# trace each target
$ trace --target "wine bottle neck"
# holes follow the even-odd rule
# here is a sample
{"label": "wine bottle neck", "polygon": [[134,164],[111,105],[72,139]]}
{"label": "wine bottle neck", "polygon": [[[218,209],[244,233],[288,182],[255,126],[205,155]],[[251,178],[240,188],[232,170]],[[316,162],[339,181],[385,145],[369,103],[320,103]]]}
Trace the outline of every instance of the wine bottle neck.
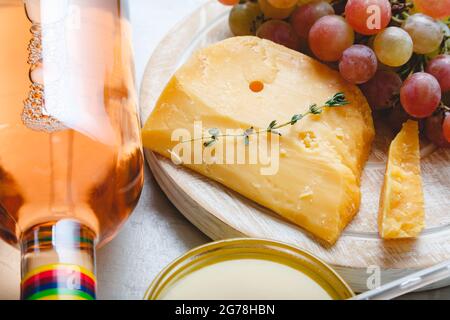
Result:
{"label": "wine bottle neck", "polygon": [[21,240],[21,250],[22,254],[21,263],[22,280],[21,289],[21,299],[26,300],[94,300],[96,296],[95,255],[95,234],[86,227],[73,220],[61,220],[57,222],[38,225],[25,232]]}

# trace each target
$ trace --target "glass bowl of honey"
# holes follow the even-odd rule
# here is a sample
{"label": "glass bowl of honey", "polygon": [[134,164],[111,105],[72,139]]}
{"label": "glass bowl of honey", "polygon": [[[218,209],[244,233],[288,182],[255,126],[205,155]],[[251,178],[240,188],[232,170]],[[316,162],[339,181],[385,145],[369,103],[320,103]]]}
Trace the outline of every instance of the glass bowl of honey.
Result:
{"label": "glass bowl of honey", "polygon": [[191,250],[173,262],[157,276],[145,294],[145,300],[341,300],[353,297],[354,293],[345,281],[329,266],[321,260],[307,252],[293,246],[279,242],[269,240],[244,238],[225,240],[207,244]]}

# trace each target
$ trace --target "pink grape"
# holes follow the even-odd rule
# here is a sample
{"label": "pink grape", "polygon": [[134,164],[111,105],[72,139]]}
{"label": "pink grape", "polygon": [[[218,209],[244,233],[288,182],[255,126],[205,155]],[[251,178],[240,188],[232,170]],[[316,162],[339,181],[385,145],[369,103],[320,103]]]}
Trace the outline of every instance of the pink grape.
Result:
{"label": "pink grape", "polygon": [[414,3],[417,9],[421,12],[427,15],[437,19],[442,19],[447,17],[450,16],[450,0],[414,0]]}
{"label": "pink grape", "polygon": [[361,85],[361,89],[373,110],[381,110],[391,108],[393,105],[395,96],[399,94],[402,84],[402,80],[399,75],[395,72],[390,70],[378,70],[373,78],[367,82]]}
{"label": "pink grape", "polygon": [[426,72],[434,76],[438,81],[441,87],[442,92],[446,92],[450,91],[450,55],[446,54],[442,54],[432,59],[428,64],[426,68]]}
{"label": "pink grape", "polygon": [[324,1],[314,1],[307,4],[300,6],[295,10],[291,16],[291,23],[294,29],[299,36],[303,38],[307,38],[310,30],[316,21],[324,16],[328,15],[332,15],[335,13],[333,8],[328,2]]}
{"label": "pink grape", "polygon": [[361,84],[366,82],[372,78],[376,73],[378,64],[376,56],[372,49],[366,46],[357,44],[350,47],[344,51],[341,59],[339,65],[339,69],[342,76],[349,82],[355,84]]}
{"label": "pink grape", "polygon": [[261,38],[270,40],[274,42],[285,46],[294,50],[298,50],[300,46],[300,41],[297,35],[290,24],[281,20],[269,20],[261,25],[257,31],[257,36]]}
{"label": "pink grape", "polygon": [[419,119],[430,117],[440,104],[441,98],[441,89],[437,80],[430,74],[423,72],[419,72],[411,75],[404,83],[400,91],[400,97],[402,105],[406,112],[412,116]]}
{"label": "pink grape", "polygon": [[389,24],[392,16],[392,9],[389,0],[348,0],[345,10],[345,15],[348,22],[356,32],[366,35],[373,35],[379,32]]}
{"label": "pink grape", "polygon": [[330,62],[337,61],[342,57],[342,53],[354,43],[354,32],[348,23],[341,16],[333,15],[328,15],[319,19],[312,27],[309,34],[309,44],[311,49],[315,56],[324,61]]}

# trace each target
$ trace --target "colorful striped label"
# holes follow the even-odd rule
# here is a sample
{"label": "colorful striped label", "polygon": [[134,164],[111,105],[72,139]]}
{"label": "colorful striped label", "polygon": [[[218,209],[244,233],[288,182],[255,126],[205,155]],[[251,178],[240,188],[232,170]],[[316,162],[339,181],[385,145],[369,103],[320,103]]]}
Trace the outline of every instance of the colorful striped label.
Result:
{"label": "colorful striped label", "polygon": [[21,296],[22,300],[95,300],[96,296],[96,279],[94,274],[85,268],[76,265],[64,264],[53,264],[37,268],[28,273],[23,279],[21,287]]}

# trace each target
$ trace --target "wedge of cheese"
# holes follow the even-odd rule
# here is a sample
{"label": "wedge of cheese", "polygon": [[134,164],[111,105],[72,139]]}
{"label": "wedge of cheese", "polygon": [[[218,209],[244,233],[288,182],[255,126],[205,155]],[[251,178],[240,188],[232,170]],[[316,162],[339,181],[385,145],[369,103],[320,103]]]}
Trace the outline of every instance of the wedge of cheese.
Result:
{"label": "wedge of cheese", "polygon": [[385,239],[409,238],[416,237],[421,233],[425,225],[424,198],[422,186],[420,163],[420,154],[419,133],[418,122],[409,120],[404,124],[402,129],[395,139],[391,143],[384,184],[380,200],[379,227],[380,236]]}
{"label": "wedge of cheese", "polygon": [[[280,130],[282,135],[279,139],[279,169],[273,175],[261,175],[262,164],[230,164],[184,163],[187,167],[223,184],[254,201],[270,209],[332,245],[357,212],[360,205],[360,176],[369,154],[374,136],[374,130],[371,112],[366,100],[357,87],[346,83],[338,73],[307,56],[269,41],[253,37],[234,37],[213,45],[196,53],[171,79],[156,105],[143,130],[144,147],[171,158],[171,151],[180,141],[172,141],[171,136],[174,130],[183,128],[193,133],[201,120],[203,129],[218,128],[223,132],[227,129],[265,129],[274,119],[281,123],[291,120],[292,115],[306,112],[311,104],[322,105],[336,93],[343,92],[351,104],[344,107],[326,109],[322,114],[306,117],[293,126],[288,126]],[[236,140],[236,144],[244,143]]]}

